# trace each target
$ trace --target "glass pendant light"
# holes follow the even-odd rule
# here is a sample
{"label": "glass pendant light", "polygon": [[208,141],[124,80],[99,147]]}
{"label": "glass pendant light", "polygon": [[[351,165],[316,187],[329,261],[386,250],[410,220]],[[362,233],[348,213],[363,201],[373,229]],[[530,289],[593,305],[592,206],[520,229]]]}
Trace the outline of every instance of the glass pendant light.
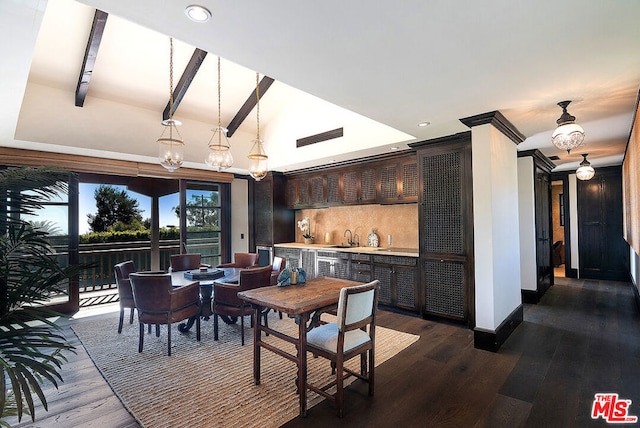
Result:
{"label": "glass pendant light", "polygon": [[[171,172],[174,171],[182,166],[184,157],[184,143],[177,127],[181,125],[180,121],[173,119],[173,39],[170,37],[170,62],[169,67],[170,71],[169,94],[169,118],[162,121],[162,125],[165,127],[160,137],[157,141],[159,149],[158,159],[161,165]],[[169,135],[165,137],[167,130]]]}
{"label": "glass pendant light", "polygon": [[267,156],[263,146],[263,142],[260,137],[259,112],[259,103],[260,99],[259,94],[259,74],[256,72],[256,91],[257,131],[257,137],[253,141],[253,145],[249,154],[248,157],[250,161],[249,171],[251,176],[257,181],[259,181],[266,177],[268,170],[268,156]]}
{"label": "glass pendant light", "polygon": [[557,104],[563,109],[563,113],[556,122],[558,126],[552,135],[552,142],[557,148],[565,150],[569,153],[573,149],[582,145],[584,141],[584,130],[579,125],[575,124],[575,117],[571,115],[567,112],[567,107],[572,101],[564,101]]}
{"label": "glass pendant light", "polygon": [[576,175],[578,179],[584,181],[589,180],[595,176],[595,170],[587,160],[588,154],[582,154],[583,160],[580,165],[576,171]]}
{"label": "glass pendant light", "polygon": [[233,158],[231,153],[230,144],[227,137],[227,129],[221,126],[221,98],[220,57],[218,57],[218,125],[213,130],[213,134],[208,144],[209,153],[205,161],[206,165],[216,168],[218,172],[224,169],[227,169],[233,165]]}

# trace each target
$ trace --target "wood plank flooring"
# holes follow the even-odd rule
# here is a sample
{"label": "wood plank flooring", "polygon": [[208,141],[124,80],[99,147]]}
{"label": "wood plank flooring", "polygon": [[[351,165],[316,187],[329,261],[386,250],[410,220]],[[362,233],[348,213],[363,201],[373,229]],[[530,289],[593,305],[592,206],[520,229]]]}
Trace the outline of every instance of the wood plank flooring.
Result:
{"label": "wood plank flooring", "polygon": [[[379,311],[379,325],[420,335],[420,340],[397,356],[376,368],[376,396],[368,398],[366,385],[358,381],[348,388],[345,397],[345,417],[338,420],[333,404],[327,400],[310,409],[307,417],[291,420],[285,428],[338,426],[363,427],[607,427],[605,420],[591,420],[589,412],[596,392],[616,392],[624,399],[632,400],[630,415],[640,416],[640,312],[634,301],[631,286],[627,283],[557,278],[556,283],[537,305],[525,305],[524,321],[496,354],[474,349],[472,331],[454,323],[432,321],[385,311]],[[21,427],[138,427],[137,423],[124,408],[96,369],[84,350],[80,348],[63,370],[64,382],[58,391],[52,388],[48,390],[49,412],[38,409],[36,423],[23,419]],[[215,426],[215,421],[202,421],[202,427]]]}

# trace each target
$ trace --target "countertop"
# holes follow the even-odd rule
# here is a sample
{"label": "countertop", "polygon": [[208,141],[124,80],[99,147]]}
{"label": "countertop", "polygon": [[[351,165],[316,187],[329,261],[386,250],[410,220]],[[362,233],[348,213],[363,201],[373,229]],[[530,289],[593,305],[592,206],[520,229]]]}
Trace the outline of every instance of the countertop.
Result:
{"label": "countertop", "polygon": [[318,250],[333,251],[357,253],[366,253],[382,255],[389,255],[411,257],[419,257],[419,249],[391,247],[377,247],[359,246],[343,247],[336,244],[307,244],[295,242],[291,243],[284,243],[274,244],[275,247],[281,247],[296,248]]}

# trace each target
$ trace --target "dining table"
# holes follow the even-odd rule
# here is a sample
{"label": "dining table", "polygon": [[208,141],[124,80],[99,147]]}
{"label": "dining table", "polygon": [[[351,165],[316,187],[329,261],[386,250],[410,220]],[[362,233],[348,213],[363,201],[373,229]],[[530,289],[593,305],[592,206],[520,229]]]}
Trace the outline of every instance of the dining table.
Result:
{"label": "dining table", "polygon": [[[172,287],[179,287],[187,285],[198,281],[200,287],[201,307],[201,311],[200,316],[207,321],[213,313],[212,309],[213,289],[214,282],[227,283],[238,283],[240,275],[241,268],[209,268],[207,269],[200,269],[188,271],[171,271]],[[177,329],[181,332],[188,332],[195,323],[195,317],[191,317],[185,322],[179,324]],[[222,320],[227,324],[232,324],[238,321],[230,317],[221,316]]]}
{"label": "dining table", "polygon": [[[268,286],[240,292],[238,296],[252,305],[255,310],[254,344],[253,373],[255,386],[260,384],[261,369],[261,348],[266,349],[294,362],[297,367],[297,374],[296,385],[299,396],[300,415],[304,417],[307,413],[307,332],[319,324],[321,314],[337,308],[341,288],[363,284],[359,282],[329,277],[317,277],[295,285],[281,286]],[[269,327],[260,322],[262,312],[268,309],[281,312],[294,319],[298,327],[297,338]],[[295,355],[262,340],[262,332],[292,344],[297,348]]]}

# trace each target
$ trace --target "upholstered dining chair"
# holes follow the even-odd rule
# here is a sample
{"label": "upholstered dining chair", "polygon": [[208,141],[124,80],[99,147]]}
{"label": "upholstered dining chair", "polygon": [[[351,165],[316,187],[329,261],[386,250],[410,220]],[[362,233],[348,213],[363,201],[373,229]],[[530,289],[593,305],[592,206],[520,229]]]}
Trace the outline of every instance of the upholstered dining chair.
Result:
{"label": "upholstered dining chair", "polygon": [[[270,285],[270,278],[272,270],[272,264],[264,267],[254,268],[242,270],[240,273],[238,284],[224,283],[214,282],[213,312],[214,314],[214,340],[218,340],[218,318],[222,315],[230,317],[239,317],[241,322],[241,344],[244,345],[244,316],[251,315],[251,325],[253,325],[253,317],[254,311],[252,307],[237,296],[239,292],[256,288]],[[260,323],[260,320],[255,321]]]}
{"label": "upholstered dining chair", "polygon": [[[131,283],[140,326],[139,341],[139,352],[143,351],[144,333],[144,324],[166,324],[168,332],[168,355],[171,356],[171,324],[193,317],[196,319],[196,328],[197,340],[200,341],[200,319],[201,301],[199,291],[199,283],[195,282],[185,286],[174,288],[171,281],[171,274],[162,272],[139,272],[130,274]],[[159,329],[156,327],[156,336],[159,336]]]}
{"label": "upholstered dining chair", "polygon": [[201,254],[195,253],[197,254],[174,254],[170,256],[170,271],[182,271],[199,269],[202,266],[201,261]]}
{"label": "upholstered dining chair", "polygon": [[258,253],[234,253],[234,261],[230,263],[224,263],[217,266],[219,268],[249,268],[258,267]]}
{"label": "upholstered dining chair", "polygon": [[130,308],[130,324],[133,324],[135,304],[129,276],[131,273],[135,272],[135,266],[133,261],[127,261],[116,264],[114,267],[115,278],[119,297],[120,311],[118,330],[119,335],[122,331],[125,308]]}
{"label": "upholstered dining chair", "polygon": [[[335,368],[336,379],[328,384],[320,387],[309,384],[306,386],[311,390],[326,398],[334,400],[338,410],[338,416],[342,418],[344,413],[344,380],[352,375],[368,382],[368,392],[371,397],[374,393],[374,370],[375,334],[376,312],[378,296],[378,279],[366,284],[343,288],[340,294],[338,305],[336,322],[322,325],[309,331],[307,335],[307,349],[315,356],[321,356],[330,360],[332,368]],[[344,363],[357,355],[361,356],[360,372],[354,371],[344,367]],[[337,390],[332,395],[326,391],[335,385]]]}

